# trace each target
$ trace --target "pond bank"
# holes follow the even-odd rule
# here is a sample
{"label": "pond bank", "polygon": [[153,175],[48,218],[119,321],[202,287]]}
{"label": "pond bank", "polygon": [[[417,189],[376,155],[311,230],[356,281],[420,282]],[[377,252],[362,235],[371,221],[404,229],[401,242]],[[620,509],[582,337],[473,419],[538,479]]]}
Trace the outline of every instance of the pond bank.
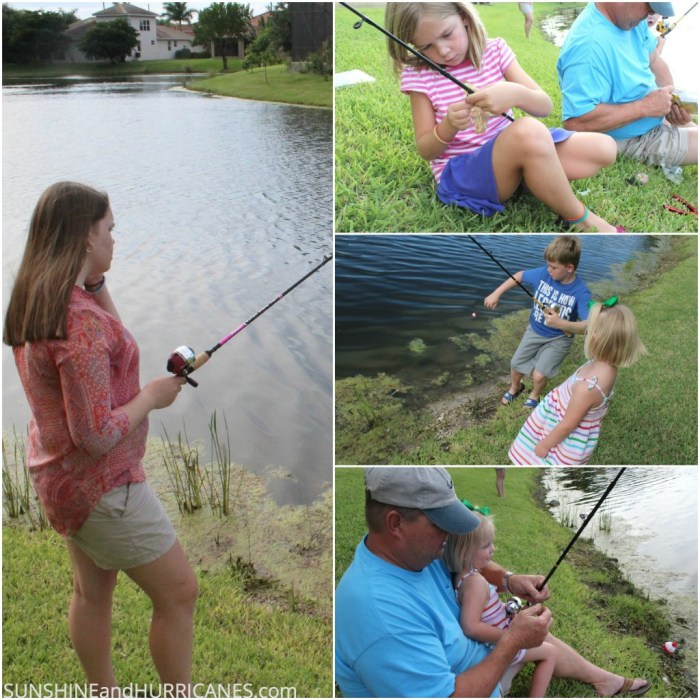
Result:
{"label": "pond bank", "polygon": [[[614,416],[605,423],[606,438],[593,456],[598,464],[697,464],[697,423],[694,410],[698,403],[694,391],[697,374],[693,361],[697,353],[695,330],[697,322],[697,295],[682,292],[685,287],[697,289],[697,238],[677,236],[672,249],[652,275],[637,275],[639,291],[626,291],[622,299],[635,310],[641,336],[651,351],[649,356],[632,369],[622,371],[618,380],[618,393],[637,397],[637,404],[615,399]],[[396,377],[382,374],[375,377],[358,376],[336,380],[336,463],[342,464],[501,464],[507,461],[507,449],[528,414],[519,401],[507,409],[500,407],[500,398],[506,387],[499,382],[481,383],[478,390],[455,393],[440,397],[442,404],[426,398],[426,391],[409,386]],[[529,311],[523,310],[493,321],[493,330],[483,342],[483,351],[503,357],[504,368],[526,325]],[[646,433],[664,434],[678,425],[689,425],[681,450],[648,449],[650,445],[632,437],[644,434],[640,424],[648,422]],[[581,341],[577,340],[559,375],[562,380],[584,361]],[[676,385],[684,398],[668,406],[655,387]],[[607,286],[610,291],[600,299],[619,292],[622,280],[611,280]],[[670,417],[675,411],[686,412],[682,405],[687,397],[688,414]],[[674,375],[669,384],[661,378],[670,372]],[[649,387],[645,395],[637,390],[638,386]],[[691,328],[685,325],[690,318]]]}

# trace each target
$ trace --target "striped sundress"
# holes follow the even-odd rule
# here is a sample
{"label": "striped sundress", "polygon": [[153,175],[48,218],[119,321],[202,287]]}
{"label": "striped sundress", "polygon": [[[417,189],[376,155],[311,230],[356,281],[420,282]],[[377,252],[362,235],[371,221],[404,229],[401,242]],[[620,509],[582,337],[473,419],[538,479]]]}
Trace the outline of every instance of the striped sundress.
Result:
{"label": "striped sundress", "polygon": [[[602,421],[607,412],[610,398],[614,395],[613,389],[607,396],[598,384],[595,376],[588,379],[577,375],[589,362],[580,367],[564,382],[548,393],[530,415],[509,450],[509,459],[516,465],[575,465],[588,463],[598,441]],[[544,460],[534,453],[535,446],[549,434],[563,418],[570,401],[574,387],[577,382],[587,382],[589,391],[597,389],[603,397],[602,403],[588,411],[576,429],[550,451]]]}
{"label": "striped sundress", "polygon": [[[493,627],[504,630],[509,627],[511,619],[506,613],[505,606],[499,597],[496,586],[488,582],[489,598],[484,607],[480,621]],[[459,597],[459,590],[465,578],[472,575],[481,573],[477,569],[473,569],[462,576],[461,576],[456,586],[455,594]],[[518,664],[525,654],[525,650],[521,649],[517,653],[510,665]]]}

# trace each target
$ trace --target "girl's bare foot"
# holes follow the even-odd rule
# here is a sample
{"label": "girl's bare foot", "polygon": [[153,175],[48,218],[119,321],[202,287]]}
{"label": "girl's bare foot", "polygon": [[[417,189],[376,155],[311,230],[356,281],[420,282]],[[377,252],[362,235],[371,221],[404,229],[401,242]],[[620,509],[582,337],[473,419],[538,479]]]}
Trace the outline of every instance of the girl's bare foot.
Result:
{"label": "girl's bare foot", "polygon": [[592,231],[613,233],[617,231],[616,227],[612,225],[591,211],[585,220],[585,221],[575,225],[575,228],[583,232],[588,232]]}

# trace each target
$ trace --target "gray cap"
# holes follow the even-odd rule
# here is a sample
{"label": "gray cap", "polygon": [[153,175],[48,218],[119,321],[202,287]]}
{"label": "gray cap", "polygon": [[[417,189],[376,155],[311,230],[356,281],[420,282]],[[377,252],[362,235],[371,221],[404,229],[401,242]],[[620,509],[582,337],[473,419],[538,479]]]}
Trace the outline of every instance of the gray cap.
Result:
{"label": "gray cap", "polygon": [[669,2],[651,2],[649,4],[655,13],[664,17],[670,17],[675,15],[673,3]]}
{"label": "gray cap", "polygon": [[452,534],[463,534],[471,531],[478,527],[480,520],[457,498],[451,476],[443,467],[373,467],[365,470],[365,483],[371,497],[378,502],[390,505],[421,509],[430,520],[441,529]]}

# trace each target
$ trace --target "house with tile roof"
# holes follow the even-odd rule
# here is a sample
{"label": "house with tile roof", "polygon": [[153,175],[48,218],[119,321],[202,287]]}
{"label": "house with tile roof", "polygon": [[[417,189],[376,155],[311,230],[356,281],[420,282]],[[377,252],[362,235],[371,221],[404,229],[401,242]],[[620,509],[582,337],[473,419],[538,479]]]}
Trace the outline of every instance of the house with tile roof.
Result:
{"label": "house with tile roof", "polygon": [[131,4],[114,2],[113,6],[95,13],[91,18],[71,24],[65,32],[71,42],[65,53],[65,61],[79,63],[91,62],[78,48],[78,43],[83,36],[99,22],[108,22],[124,18],[139,33],[139,43],[127,60],[155,60],[172,59],[179,50],[192,48],[193,36],[169,26],[157,24],[158,15]]}

